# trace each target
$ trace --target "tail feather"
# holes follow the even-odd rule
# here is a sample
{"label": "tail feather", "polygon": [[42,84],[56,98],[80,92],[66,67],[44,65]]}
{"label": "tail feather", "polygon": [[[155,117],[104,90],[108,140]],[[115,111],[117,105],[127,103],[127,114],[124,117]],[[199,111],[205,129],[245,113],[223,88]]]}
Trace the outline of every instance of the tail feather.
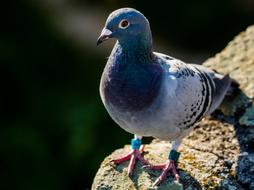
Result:
{"label": "tail feather", "polygon": [[213,102],[209,110],[209,113],[211,113],[220,105],[224,98],[230,88],[232,81],[232,79],[228,76],[230,75],[225,75],[225,76],[215,73],[213,80],[215,85],[215,92],[213,96]]}
{"label": "tail feather", "polygon": [[226,94],[226,96],[233,96],[233,95],[238,93],[240,91],[239,87],[239,83],[234,79],[231,78],[231,83]]}

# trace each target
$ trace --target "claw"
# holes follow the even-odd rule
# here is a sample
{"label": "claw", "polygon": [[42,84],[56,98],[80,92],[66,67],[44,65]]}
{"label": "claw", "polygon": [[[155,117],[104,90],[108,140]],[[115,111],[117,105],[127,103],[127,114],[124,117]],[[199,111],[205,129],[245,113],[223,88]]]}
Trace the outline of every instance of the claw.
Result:
{"label": "claw", "polygon": [[154,182],[152,186],[158,186],[161,182],[162,180],[159,178],[161,177],[157,178],[155,182]]}
{"label": "claw", "polygon": [[152,165],[143,165],[142,168],[145,169],[151,169],[152,167]]}
{"label": "claw", "polygon": [[175,174],[176,181],[179,182],[180,181],[180,177],[179,174]]}

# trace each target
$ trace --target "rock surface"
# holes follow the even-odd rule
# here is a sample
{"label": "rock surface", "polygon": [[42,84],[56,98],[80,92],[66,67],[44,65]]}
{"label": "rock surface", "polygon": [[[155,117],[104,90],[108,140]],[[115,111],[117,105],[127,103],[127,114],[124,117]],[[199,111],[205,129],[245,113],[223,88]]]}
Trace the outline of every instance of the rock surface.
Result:
{"label": "rock surface", "polygon": [[[169,174],[167,180],[162,183],[159,187],[153,187],[152,185],[161,172],[143,169],[139,162],[133,175],[130,179],[127,174],[127,166],[128,162],[117,166],[110,161],[122,154],[130,151],[130,145],[115,151],[102,162],[101,166],[96,175],[92,187],[93,190],[122,189],[169,189],[175,190],[184,189],[228,189],[233,190],[250,189],[254,189],[254,85],[254,26],[250,26],[246,31],[241,33],[232,41],[228,45],[222,52],[211,58],[203,64],[225,74],[228,73],[240,84],[240,91],[236,96],[228,98],[224,101],[221,107],[221,111],[216,111],[212,117],[204,119],[196,125],[192,133],[185,138],[179,150],[181,154],[179,161],[179,171],[181,178],[180,183],[175,182],[173,176]],[[150,144],[146,145],[144,155],[152,163],[164,163],[171,145],[167,142],[155,140]]]}
{"label": "rock surface", "polygon": [[228,45],[222,52],[218,54],[214,57],[207,60],[204,65],[216,70],[221,73],[228,74],[237,81],[240,85],[241,92],[238,96],[233,99],[226,99],[223,104],[222,107],[223,112],[228,115],[234,115],[240,110],[241,112],[245,111],[245,114],[237,115],[241,125],[254,125],[254,105],[253,101],[254,95],[254,26],[250,26],[246,31],[241,33],[232,40]]}

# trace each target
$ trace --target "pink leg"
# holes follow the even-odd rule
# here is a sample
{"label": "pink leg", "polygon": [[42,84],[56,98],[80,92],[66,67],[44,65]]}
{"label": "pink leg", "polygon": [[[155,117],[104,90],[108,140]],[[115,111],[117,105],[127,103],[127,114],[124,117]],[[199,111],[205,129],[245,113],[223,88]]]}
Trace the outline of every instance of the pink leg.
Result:
{"label": "pink leg", "polygon": [[144,165],[146,165],[150,163],[146,160],[144,158],[141,154],[142,153],[144,148],[139,151],[140,150],[134,150],[134,152],[138,160]]}
{"label": "pink leg", "polygon": [[145,145],[141,145],[140,149],[140,153],[142,153],[144,151]]}

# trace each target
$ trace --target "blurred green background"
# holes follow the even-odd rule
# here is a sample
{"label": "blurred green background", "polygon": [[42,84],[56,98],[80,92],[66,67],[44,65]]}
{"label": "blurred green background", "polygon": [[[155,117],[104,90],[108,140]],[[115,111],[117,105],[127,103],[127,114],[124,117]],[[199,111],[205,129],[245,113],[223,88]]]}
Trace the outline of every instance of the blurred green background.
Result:
{"label": "blurred green background", "polygon": [[23,190],[49,190],[90,189],[93,178],[102,160],[115,149],[121,147],[129,142],[132,136],[121,129],[110,119],[100,100],[98,88],[101,74],[114,41],[108,42],[96,48],[96,40],[109,13],[115,9],[128,6],[136,8],[145,14],[150,21],[154,38],[154,49],[177,57],[185,61],[200,63],[222,49],[237,34],[248,26],[254,23],[254,4],[252,0],[194,0],[182,1],[174,0],[166,1],[158,0],[149,2],[144,0],[129,1],[115,0],[25,0],[21,1],[9,1],[1,2],[0,69],[0,127],[1,131],[0,146],[0,189]]}

